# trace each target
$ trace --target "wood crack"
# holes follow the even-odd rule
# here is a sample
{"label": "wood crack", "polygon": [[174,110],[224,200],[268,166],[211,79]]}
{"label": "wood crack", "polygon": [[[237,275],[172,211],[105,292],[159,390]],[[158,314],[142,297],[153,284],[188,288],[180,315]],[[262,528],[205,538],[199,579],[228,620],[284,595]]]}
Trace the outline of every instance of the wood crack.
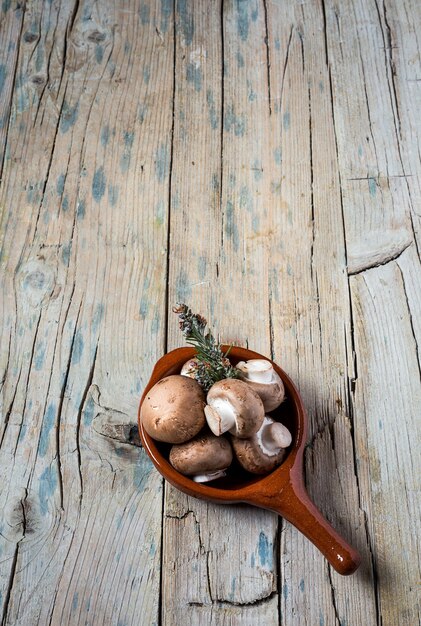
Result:
{"label": "wood crack", "polygon": [[265,40],[266,54],[267,76],[268,99],[269,113],[270,117],[272,113],[271,85],[270,72],[271,63],[270,54],[270,46],[268,24],[268,19],[267,0],[263,0],[264,15],[265,21]]}
{"label": "wood crack", "polygon": [[221,44],[221,117],[220,140],[220,187],[219,206],[221,218],[221,250],[223,250],[224,242],[224,213],[222,205],[223,191],[223,185],[224,179],[223,174],[224,152],[224,126],[225,104],[225,94],[224,90],[225,86],[225,69],[224,65],[225,59],[224,23],[224,0],[221,0],[220,11]]}

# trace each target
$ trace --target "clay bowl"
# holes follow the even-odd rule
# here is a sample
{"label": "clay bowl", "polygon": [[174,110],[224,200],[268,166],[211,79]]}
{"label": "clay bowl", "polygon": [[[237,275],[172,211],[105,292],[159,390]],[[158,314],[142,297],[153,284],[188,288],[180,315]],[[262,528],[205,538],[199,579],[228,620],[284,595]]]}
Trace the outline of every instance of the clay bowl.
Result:
{"label": "clay bowl", "polygon": [[[246,503],[275,512],[285,518],[295,526],[319,549],[336,571],[343,575],[352,574],[360,564],[360,555],[334,529],[321,514],[309,498],[304,485],[303,474],[303,453],[306,441],[307,426],[305,409],[296,387],[284,371],[274,363],[272,364],[285,385],[286,401],[270,415],[281,420],[291,431],[293,439],[288,455],[282,465],[269,474],[262,477],[249,474],[234,463],[226,477],[207,484],[197,483],[176,471],[170,464],[168,460],[170,445],[156,442],[144,431],[140,419],[140,408],[146,395],[153,385],[165,376],[179,373],[183,364],[195,354],[194,348],[185,347],[176,349],[162,357],[156,364],[142,397],[139,409],[139,431],[144,448],[157,469],[168,482],[186,494],[216,503]],[[239,361],[266,357],[247,349],[234,347],[230,350],[230,359],[234,365]]]}

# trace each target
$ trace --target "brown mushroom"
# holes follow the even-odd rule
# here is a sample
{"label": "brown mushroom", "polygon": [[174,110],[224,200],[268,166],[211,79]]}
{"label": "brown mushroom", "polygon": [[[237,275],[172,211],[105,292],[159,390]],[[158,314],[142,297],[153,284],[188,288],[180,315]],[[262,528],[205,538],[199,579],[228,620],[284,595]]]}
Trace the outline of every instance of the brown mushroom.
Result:
{"label": "brown mushroom", "polygon": [[242,379],[250,385],[258,394],[262,400],[266,412],[274,411],[283,401],[285,397],[285,389],[282,381],[270,362],[264,359],[252,359],[245,362],[241,361],[236,366],[241,372]]}
{"label": "brown mushroom", "polygon": [[172,375],[162,379],[152,387],[146,396],[141,409],[141,419],[145,430],[151,437],[159,441],[171,443],[182,443],[191,439],[201,430],[205,423],[204,407],[205,403],[205,394],[196,380],[180,375]]}
{"label": "brown mushroom", "polygon": [[207,405],[205,409],[206,420],[210,428],[215,435],[219,436],[228,431],[237,437],[244,438],[249,437],[258,431],[263,421],[265,413],[262,401],[257,393],[246,383],[238,379],[224,379],[214,384],[210,389],[207,395]]}
{"label": "brown mushroom", "polygon": [[275,422],[271,417],[265,416],[262,426],[257,433],[247,439],[240,439],[232,436],[232,443],[237,460],[245,470],[254,474],[267,474],[281,464],[286,454],[286,450],[291,444],[292,439],[291,434],[287,428],[279,422]]}
{"label": "brown mushroom", "polygon": [[225,476],[225,471],[232,462],[233,456],[231,445],[224,437],[217,437],[211,433],[199,435],[186,443],[175,445],[171,448],[169,459],[172,466],[181,473],[187,476],[191,476],[195,482],[208,482],[217,478]]}

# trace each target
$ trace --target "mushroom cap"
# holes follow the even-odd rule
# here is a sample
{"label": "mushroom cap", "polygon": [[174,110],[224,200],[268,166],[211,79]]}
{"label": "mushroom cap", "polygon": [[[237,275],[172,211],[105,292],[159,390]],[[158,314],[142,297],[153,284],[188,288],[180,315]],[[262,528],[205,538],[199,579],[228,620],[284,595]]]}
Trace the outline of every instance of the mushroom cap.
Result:
{"label": "mushroom cap", "polygon": [[204,408],[205,404],[205,394],[197,381],[188,377],[179,375],[173,375],[160,379],[150,390],[146,396],[141,409],[141,419],[145,430],[154,440],[170,443],[183,443],[193,438],[202,429],[205,424]]}
{"label": "mushroom cap", "polygon": [[182,444],[175,445],[171,448],[169,459],[172,466],[178,471],[186,476],[190,476],[223,470],[229,467],[233,458],[233,454],[231,446],[228,440],[223,437],[218,437],[210,433],[196,436],[194,439]]}
{"label": "mushroom cap", "polygon": [[180,374],[191,378],[195,378],[195,371],[199,362],[196,358],[193,358],[186,361],[182,367]]}
{"label": "mushroom cap", "polygon": [[[232,436],[232,445],[237,459],[241,466],[247,471],[251,473],[260,475],[269,473],[282,463],[286,455],[286,448],[291,444],[291,436],[288,430],[281,423],[273,421],[270,417],[265,416],[264,422],[259,432],[247,439],[240,439]],[[276,424],[277,431],[276,438],[284,448],[275,448],[269,451],[264,452],[265,442],[265,432],[268,426]]]}
{"label": "mushroom cap", "polygon": [[219,435],[223,433],[224,429],[218,432],[211,426],[209,418],[213,418],[212,421],[218,420],[218,412],[224,413],[233,424],[232,426],[227,429],[230,433],[240,438],[246,438],[251,436],[258,431],[264,420],[265,413],[262,401],[257,393],[252,388],[249,384],[237,379],[224,379],[214,384],[210,389],[207,395],[207,406],[205,410],[206,417],[211,428],[214,433]]}
{"label": "mushroom cap", "polygon": [[[264,406],[265,412],[269,412],[274,410],[282,403],[285,398],[285,389],[282,380],[269,361],[262,359],[257,359],[244,362],[239,362],[236,367],[240,370],[243,380],[255,390],[260,397]],[[254,375],[261,380],[253,380]],[[263,366],[267,363],[267,367]],[[264,379],[268,382],[263,382]]]}

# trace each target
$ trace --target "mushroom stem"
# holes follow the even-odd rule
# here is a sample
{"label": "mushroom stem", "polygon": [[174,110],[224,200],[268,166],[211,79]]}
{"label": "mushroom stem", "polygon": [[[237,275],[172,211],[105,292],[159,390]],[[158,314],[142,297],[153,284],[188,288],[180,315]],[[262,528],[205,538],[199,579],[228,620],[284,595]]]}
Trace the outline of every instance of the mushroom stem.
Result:
{"label": "mushroom stem", "polygon": [[246,362],[241,362],[237,364],[237,368],[241,370],[249,381],[263,383],[271,383],[273,378],[273,368],[272,364],[268,361],[263,359],[253,359]]}
{"label": "mushroom stem", "polygon": [[282,424],[278,422],[267,423],[266,420],[260,431],[260,443],[263,450],[269,454],[274,454],[278,453],[280,449],[288,448],[291,444],[292,438],[291,434],[287,428]]}
{"label": "mushroom stem", "polygon": [[224,470],[219,470],[217,471],[200,474],[198,474],[194,476],[192,476],[193,481],[198,483],[202,483],[211,481],[226,476],[226,471]]}
{"label": "mushroom stem", "polygon": [[213,400],[212,406],[206,405],[204,410],[207,422],[211,430],[216,436],[220,436],[235,426],[236,422],[236,414],[230,402],[221,398]]}

